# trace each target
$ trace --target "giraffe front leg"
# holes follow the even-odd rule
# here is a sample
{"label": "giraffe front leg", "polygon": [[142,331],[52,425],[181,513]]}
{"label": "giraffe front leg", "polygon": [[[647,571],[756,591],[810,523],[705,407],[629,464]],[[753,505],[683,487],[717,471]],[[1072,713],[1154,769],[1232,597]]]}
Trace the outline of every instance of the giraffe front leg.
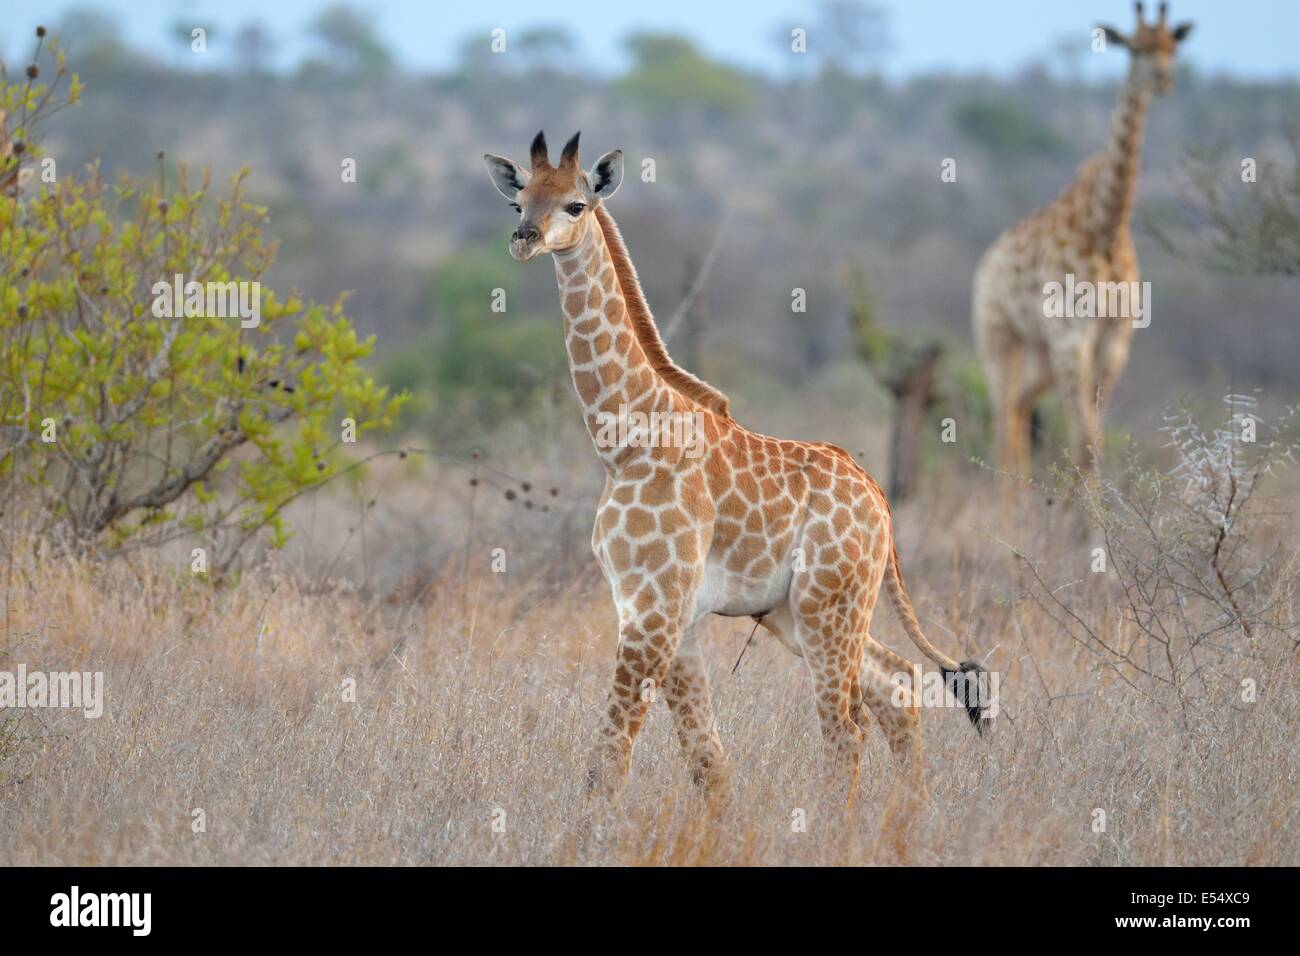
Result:
{"label": "giraffe front leg", "polygon": [[997,398],[1000,414],[1001,436],[1000,457],[1001,467],[1011,475],[1020,478],[1028,477],[1030,473],[1029,435],[1030,425],[1028,410],[1021,399],[1025,354],[1024,346],[1018,342],[1009,345],[1002,359],[1002,375],[999,381],[1001,393]]}
{"label": "giraffe front leg", "polygon": [[1000,328],[995,330],[983,329],[976,339],[988,386],[993,436],[993,454],[999,468],[1012,476],[1025,476],[1028,471],[1027,455],[1023,450],[1025,424],[1019,421],[1017,399],[1021,386],[1024,345],[1017,337]]}
{"label": "giraffe front leg", "polygon": [[1127,364],[1129,355],[1133,328],[1131,322],[1121,320],[1121,324],[1116,327],[1108,328],[1099,341],[1094,365],[1096,373],[1099,415],[1099,426],[1103,422],[1106,409],[1117,381]]}
{"label": "giraffe front leg", "polygon": [[729,784],[723,749],[716,727],[706,669],[700,650],[692,635],[688,635],[682,642],[669,668],[664,685],[664,695],[673,716],[678,737],[691,774],[692,781],[712,794],[725,793]]}
{"label": "giraffe front leg", "polygon": [[1086,480],[1094,476],[1100,441],[1091,342],[1081,348],[1068,348],[1056,353],[1052,357],[1053,375],[1061,394],[1068,427],[1071,459]]}
{"label": "giraffe front leg", "polygon": [[854,676],[851,688],[851,715],[854,721],[863,732],[865,738],[872,725],[872,719],[870,711],[866,703],[862,686],[859,676]]}
{"label": "giraffe front leg", "polygon": [[635,741],[657,693],[666,681],[680,641],[681,631],[679,626],[658,614],[651,614],[640,620],[625,624],[621,629],[613,683],[601,721],[598,739],[588,775],[588,786],[608,796],[616,795],[626,778]]}

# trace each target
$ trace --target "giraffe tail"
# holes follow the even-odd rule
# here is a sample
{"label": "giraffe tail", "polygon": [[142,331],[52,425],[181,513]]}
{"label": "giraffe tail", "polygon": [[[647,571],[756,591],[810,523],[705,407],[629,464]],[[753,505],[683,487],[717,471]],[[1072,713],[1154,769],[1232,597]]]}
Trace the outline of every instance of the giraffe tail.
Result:
{"label": "giraffe tail", "polygon": [[933,646],[922,632],[903,581],[897,549],[891,542],[891,559],[886,571],[884,582],[893,605],[908,635],[918,648],[939,667],[945,684],[965,710],[977,733],[983,735],[991,726],[992,720],[988,713],[986,688],[988,682],[978,676],[987,669],[977,661],[969,660],[959,663]]}

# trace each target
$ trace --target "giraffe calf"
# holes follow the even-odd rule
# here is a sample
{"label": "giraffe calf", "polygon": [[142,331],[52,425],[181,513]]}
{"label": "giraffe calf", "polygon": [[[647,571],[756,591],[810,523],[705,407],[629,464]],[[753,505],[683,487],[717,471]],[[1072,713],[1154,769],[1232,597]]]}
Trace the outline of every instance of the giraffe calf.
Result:
{"label": "giraffe calf", "polygon": [[[912,641],[949,676],[981,669],[977,663],[958,663],[935,649],[922,633],[903,585],[888,503],[880,486],[843,450],[827,444],[778,439],[750,432],[732,419],[725,395],[672,363],[660,338],[619,230],[604,206],[623,180],[622,152],[606,153],[586,172],[578,163],[578,135],[565,146],[558,165],[552,165],[542,133],[532,142],[530,172],[500,156],[484,157],[494,183],[520,216],[509,251],[520,262],[550,252],[559,288],[572,382],[606,480],[596,514],[591,546],[610,587],[620,627],[612,685],[602,717],[589,777],[593,786],[615,792],[627,775],[635,741],[658,691],[665,697],[693,778],[709,788],[722,787],[727,775],[695,627],[706,614],[755,618],[807,664],[814,685],[816,709],[834,765],[853,794],[865,732],[874,719],[905,767],[913,789],[921,789],[919,701],[905,689],[897,700],[896,675],[918,678],[916,666],[873,640],[868,629],[882,582]],[[608,424],[636,414],[646,421],[689,420],[691,429],[669,429],[656,440],[612,441]],[[977,701],[969,714],[980,729],[987,717]]]}

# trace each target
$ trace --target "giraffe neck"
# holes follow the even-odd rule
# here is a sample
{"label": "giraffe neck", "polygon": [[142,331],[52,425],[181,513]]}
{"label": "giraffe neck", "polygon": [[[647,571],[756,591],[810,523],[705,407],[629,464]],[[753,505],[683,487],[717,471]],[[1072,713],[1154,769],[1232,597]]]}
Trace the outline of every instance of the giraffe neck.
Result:
{"label": "giraffe neck", "polygon": [[1094,237],[1101,246],[1109,245],[1127,223],[1132,207],[1139,173],[1141,148],[1146,115],[1151,94],[1148,86],[1141,78],[1138,63],[1131,64],[1127,80],[1121,90],[1113,116],[1108,141],[1096,176],[1091,204],[1091,223]]}
{"label": "giraffe neck", "polygon": [[633,412],[649,415],[679,411],[682,403],[648,359],[633,324],[611,251],[598,221],[591,222],[584,237],[574,248],[553,254],[564,319],[565,340],[571,374],[588,430],[601,461],[611,473],[633,457],[627,448],[612,440],[611,424]]}

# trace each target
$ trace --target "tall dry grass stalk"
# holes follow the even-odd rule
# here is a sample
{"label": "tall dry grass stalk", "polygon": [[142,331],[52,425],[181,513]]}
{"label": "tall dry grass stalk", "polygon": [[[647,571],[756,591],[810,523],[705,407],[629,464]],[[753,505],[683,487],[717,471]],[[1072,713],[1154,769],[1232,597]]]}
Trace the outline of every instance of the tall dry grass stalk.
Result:
{"label": "tall dry grass stalk", "polygon": [[[615,807],[588,806],[582,783],[594,725],[610,679],[614,616],[594,568],[558,585],[526,570],[461,578],[453,560],[417,601],[397,601],[268,565],[222,590],[195,580],[177,562],[154,559],[99,564],[10,537],[12,572],[5,595],[0,667],[104,672],[106,711],[97,721],[66,711],[0,711],[0,863],[93,864],[848,864],[897,862],[887,816],[898,774],[878,733],[868,739],[859,798],[851,812],[829,804],[808,680],[801,663],[761,634],[734,676],[727,674],[748,631],[735,621],[710,620],[703,635],[735,788],[731,802],[710,806],[691,788],[664,707],[658,703],[639,742],[627,791]],[[1138,640],[1142,628],[1116,609],[1114,579],[1088,572],[1089,543],[1059,505],[1028,504],[1013,530],[985,527],[992,501],[953,493],[899,514],[900,545],[918,612],[933,638],[965,653],[998,647],[989,665],[1001,675],[1000,717],[991,739],[979,740],[955,707],[923,714],[930,801],[910,836],[907,861],[920,864],[1296,864],[1298,673],[1295,650],[1275,634],[1225,636],[1202,647],[1194,693],[1182,700],[1127,679],[1051,615],[1034,576],[997,539],[1005,536],[1034,557],[1043,580],[1070,581],[1068,600],[1078,616],[1118,643]],[[883,609],[872,627],[877,639],[911,655],[896,621]],[[1254,680],[1258,696],[1243,702],[1242,680]],[[207,829],[192,832],[200,808]]]}

